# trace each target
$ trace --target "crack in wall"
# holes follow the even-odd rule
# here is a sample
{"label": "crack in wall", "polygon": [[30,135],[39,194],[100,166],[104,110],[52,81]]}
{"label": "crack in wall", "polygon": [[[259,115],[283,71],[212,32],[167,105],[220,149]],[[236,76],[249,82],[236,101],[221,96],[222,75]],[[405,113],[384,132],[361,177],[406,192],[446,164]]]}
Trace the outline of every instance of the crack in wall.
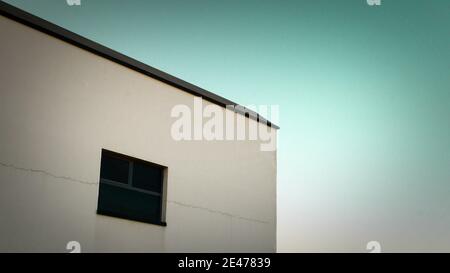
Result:
{"label": "crack in wall", "polygon": [[[22,171],[27,172],[38,173],[46,175],[52,177],[56,179],[62,179],[70,181],[87,185],[97,185],[100,183],[86,181],[73,178],[72,177],[56,175],[44,170],[28,168],[21,167],[11,164],[0,162],[0,166]],[[181,206],[194,209],[198,209],[207,211],[211,213],[219,214],[223,215],[227,217],[239,219],[259,223],[263,224],[267,224],[270,222],[257,219],[254,219],[221,211],[199,206],[184,203],[172,200],[167,200],[167,202]]]}
{"label": "crack in wall", "polygon": [[199,209],[208,211],[209,212],[223,215],[229,217],[243,220],[260,223],[262,224],[266,224],[270,223],[268,221],[264,221],[262,220],[249,218],[237,215],[233,215],[233,214],[221,211],[199,206],[192,205],[171,200],[167,200],[168,203],[176,204],[177,205],[195,209]]}
{"label": "crack in wall", "polygon": [[56,175],[44,170],[35,169],[29,168],[19,167],[15,165],[1,162],[0,163],[1,166],[9,168],[26,172],[38,173],[42,174],[58,179],[62,179],[70,181],[87,185],[98,185],[98,183],[81,180],[66,176],[62,176]]}

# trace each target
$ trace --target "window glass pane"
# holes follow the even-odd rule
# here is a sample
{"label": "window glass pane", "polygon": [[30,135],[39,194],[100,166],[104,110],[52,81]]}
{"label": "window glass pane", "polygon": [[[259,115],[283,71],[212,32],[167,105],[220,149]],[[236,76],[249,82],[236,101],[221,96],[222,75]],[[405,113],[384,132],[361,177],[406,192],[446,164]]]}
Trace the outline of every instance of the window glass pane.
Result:
{"label": "window glass pane", "polygon": [[100,183],[98,206],[98,212],[104,214],[139,221],[159,223],[161,220],[160,212],[161,210],[160,205],[161,200],[159,196],[155,196],[148,194],[104,183]]}
{"label": "window glass pane", "polygon": [[101,170],[101,178],[111,180],[122,183],[128,183],[129,162],[128,161],[109,156],[110,155],[104,154],[102,155]]}
{"label": "window glass pane", "polygon": [[138,188],[155,192],[161,193],[162,173],[162,169],[158,167],[140,163],[136,161],[133,166],[133,179],[132,186]]}

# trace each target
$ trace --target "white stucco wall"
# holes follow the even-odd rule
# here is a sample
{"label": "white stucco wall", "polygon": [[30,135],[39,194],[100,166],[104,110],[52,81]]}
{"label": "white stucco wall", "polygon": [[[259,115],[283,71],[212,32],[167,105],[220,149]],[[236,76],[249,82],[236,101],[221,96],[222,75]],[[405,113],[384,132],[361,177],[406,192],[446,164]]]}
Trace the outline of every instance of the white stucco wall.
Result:
{"label": "white stucco wall", "polygon": [[[260,141],[174,141],[169,132],[174,119],[169,114],[175,104],[192,105],[194,96],[4,17],[0,16],[0,57],[1,63],[0,84],[0,251],[43,251],[68,252],[65,248],[68,241],[79,241],[85,252],[106,251],[215,251],[272,252],[276,250],[276,152],[260,152]],[[160,164],[168,167],[166,227],[109,217],[96,215],[101,152],[102,148]],[[272,135],[276,138],[276,130],[272,129]]]}

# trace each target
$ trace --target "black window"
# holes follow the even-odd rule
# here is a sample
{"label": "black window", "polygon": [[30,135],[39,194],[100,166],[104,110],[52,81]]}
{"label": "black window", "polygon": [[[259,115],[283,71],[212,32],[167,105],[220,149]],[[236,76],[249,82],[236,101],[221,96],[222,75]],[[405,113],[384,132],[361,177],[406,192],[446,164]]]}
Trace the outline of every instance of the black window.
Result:
{"label": "black window", "polygon": [[165,167],[155,164],[108,151],[103,150],[101,160],[99,193],[97,213],[116,217],[162,225],[166,225],[161,219],[162,203],[163,181]]}

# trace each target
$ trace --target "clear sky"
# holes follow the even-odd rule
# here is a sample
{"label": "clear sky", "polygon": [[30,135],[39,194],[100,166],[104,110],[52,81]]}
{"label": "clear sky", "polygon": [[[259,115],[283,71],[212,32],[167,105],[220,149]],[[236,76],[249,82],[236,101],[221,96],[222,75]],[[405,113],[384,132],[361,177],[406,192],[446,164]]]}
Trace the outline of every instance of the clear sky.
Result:
{"label": "clear sky", "polygon": [[450,250],[450,0],[382,0],[382,6],[368,6],[365,0],[297,0],[293,1],[239,0],[195,0],[165,1],[81,0],[81,6],[68,6],[65,0],[8,0],[7,2],[141,61],[241,104],[257,104],[280,105],[278,159],[278,251],[364,251],[367,241],[378,240],[385,250]]}

